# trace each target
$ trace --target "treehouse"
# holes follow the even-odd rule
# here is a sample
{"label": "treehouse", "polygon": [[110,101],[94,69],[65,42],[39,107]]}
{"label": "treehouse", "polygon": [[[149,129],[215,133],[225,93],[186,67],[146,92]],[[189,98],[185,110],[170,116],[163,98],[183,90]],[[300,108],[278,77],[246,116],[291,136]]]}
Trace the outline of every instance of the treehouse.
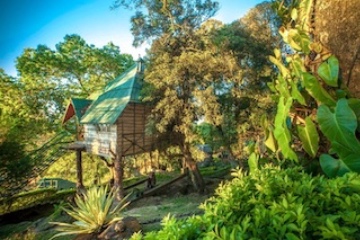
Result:
{"label": "treehouse", "polygon": [[141,101],[141,89],[143,85],[143,62],[140,60],[129,69],[118,77],[107,84],[103,91],[97,98],[92,101],[84,99],[72,99],[67,108],[64,117],[63,124],[75,116],[79,125],[78,130],[78,141],[68,146],[67,149],[78,151],[78,171],[81,166],[81,151],[85,151],[103,157],[116,159],[153,150],[154,140],[152,136],[145,133],[145,129],[147,118],[151,111],[151,107]]}
{"label": "treehouse", "polygon": [[78,141],[76,144],[85,148],[87,152],[101,156],[115,158],[117,151],[117,146],[124,156],[136,154],[152,150],[153,141],[153,137],[145,133],[146,118],[150,113],[151,109],[148,105],[143,103],[140,98],[143,81],[143,63],[140,61],[134,65],[127,71],[112,81],[108,83],[103,92],[93,101],[85,99],[71,99],[70,103],[65,113],[63,124],[74,116],[79,120]]}

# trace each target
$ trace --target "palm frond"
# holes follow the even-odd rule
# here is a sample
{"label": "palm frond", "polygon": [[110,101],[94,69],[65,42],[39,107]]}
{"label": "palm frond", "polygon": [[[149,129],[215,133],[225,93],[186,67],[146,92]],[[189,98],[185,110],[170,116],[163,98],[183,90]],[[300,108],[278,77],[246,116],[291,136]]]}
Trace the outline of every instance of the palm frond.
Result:
{"label": "palm frond", "polygon": [[89,189],[83,197],[77,196],[75,199],[75,206],[71,206],[68,208],[63,207],[62,209],[76,221],[71,223],[51,222],[57,226],[56,230],[60,232],[54,235],[51,239],[62,236],[98,232],[104,227],[114,222],[121,220],[120,212],[123,211],[128,204],[127,200],[128,196],[115,205],[115,201],[116,195],[114,190],[108,191],[108,187],[94,187]]}

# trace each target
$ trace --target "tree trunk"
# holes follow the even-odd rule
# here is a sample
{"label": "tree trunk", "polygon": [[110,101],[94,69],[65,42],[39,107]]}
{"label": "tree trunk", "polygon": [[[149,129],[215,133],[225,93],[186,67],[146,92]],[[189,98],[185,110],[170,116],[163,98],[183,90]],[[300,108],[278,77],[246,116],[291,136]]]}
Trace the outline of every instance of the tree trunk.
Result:
{"label": "tree trunk", "polygon": [[76,186],[77,190],[77,194],[81,194],[85,188],[83,184],[82,167],[82,155],[81,150],[76,150],[76,159],[77,177],[77,181]]}
{"label": "tree trunk", "polygon": [[193,184],[195,188],[198,192],[202,194],[205,190],[205,184],[202,176],[200,173],[196,163],[192,157],[191,155],[189,143],[185,143],[183,147],[183,152],[186,164],[189,169],[190,176]]}
{"label": "tree trunk", "polygon": [[123,172],[124,172],[123,168],[124,164],[123,165],[124,158],[121,153],[117,153],[117,155],[114,162],[114,187],[117,193],[116,194],[117,199],[120,200],[124,198],[123,178]]}
{"label": "tree trunk", "polygon": [[339,59],[340,69],[340,76],[343,84],[344,84],[348,87],[351,94],[354,97],[360,98],[360,17],[359,11],[360,7],[360,0],[331,0],[327,1],[323,0],[313,0],[312,26],[314,29],[313,33],[315,41],[319,41],[323,44]]}

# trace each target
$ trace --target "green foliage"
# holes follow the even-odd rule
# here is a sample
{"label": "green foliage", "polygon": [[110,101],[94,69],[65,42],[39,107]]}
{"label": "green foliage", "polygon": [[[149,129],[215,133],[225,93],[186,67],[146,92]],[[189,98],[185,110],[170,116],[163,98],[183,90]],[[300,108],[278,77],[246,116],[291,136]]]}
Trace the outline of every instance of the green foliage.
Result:
{"label": "green foliage", "polygon": [[106,82],[113,79],[134,63],[131,54],[120,54],[120,48],[111,43],[101,48],[88,44],[79,35],[67,35],[62,42],[58,43],[54,50],[44,45],[38,45],[35,49],[31,48],[24,49],[22,55],[17,58],[17,65],[18,77],[10,77],[0,68],[0,175],[1,195],[10,195],[24,187],[27,183],[24,179],[33,177],[34,173],[39,174],[43,169],[44,163],[54,162],[62,152],[59,148],[61,143],[72,139],[60,139],[60,141],[49,144],[48,140],[59,133],[61,116],[70,97],[84,98],[89,97],[90,93],[102,88]]}
{"label": "green foliage", "polygon": [[295,153],[289,145],[291,141],[291,135],[288,126],[287,121],[288,123],[288,116],[292,102],[292,98],[290,98],[285,102],[283,97],[280,97],[278,105],[277,114],[275,118],[275,123],[274,136],[275,138],[278,142],[279,146],[283,153],[284,157],[293,160],[297,161],[297,157]]}
{"label": "green foliage", "polygon": [[[246,15],[237,21],[219,27],[210,32],[213,45],[223,54],[229,53],[236,58],[236,65],[228,61],[229,69],[232,74],[223,76],[223,81],[215,85],[220,107],[220,113],[224,116],[220,125],[217,125],[215,129],[216,137],[221,148],[229,153],[233,159],[245,159],[249,156],[244,149],[248,141],[258,141],[257,136],[261,139],[263,134],[263,127],[261,123],[263,116],[273,117],[275,105],[271,99],[266,83],[271,80],[272,67],[270,62],[267,57],[271,52],[273,48],[279,44],[280,39],[274,30],[278,26],[275,18],[276,14],[271,8],[270,3],[264,2],[251,9]],[[224,69],[225,74],[228,70]]]}
{"label": "green foliage", "polygon": [[200,168],[200,173],[201,171],[202,176],[207,177],[221,177],[226,175],[230,172],[231,166],[229,165],[222,165],[220,166],[213,166],[202,168]]}
{"label": "green foliage", "polygon": [[123,7],[133,9],[137,9],[137,11],[131,19],[132,26],[131,30],[134,37],[133,45],[138,46],[146,41],[153,40],[162,36],[170,34],[175,36],[181,34],[188,30],[192,31],[200,26],[205,21],[215,14],[219,7],[219,3],[216,1],[208,0],[204,1],[204,0],[193,1],[189,0],[175,1],[132,0],[114,0],[113,8]]}
{"label": "green foliage", "polygon": [[337,154],[340,160],[336,160],[327,155],[320,158],[320,163],[327,175],[332,177],[343,174],[348,171],[360,172],[360,143],[355,134],[357,123],[356,115],[349,106],[346,99],[340,99],[337,103],[337,105],[333,113],[327,106],[323,105],[319,107],[317,115],[320,128],[324,134],[331,142],[331,151]]}
{"label": "green foliage", "polygon": [[10,179],[17,180],[21,179],[24,174],[33,166],[32,162],[26,157],[25,148],[21,143],[15,141],[10,143],[8,139],[0,143],[0,167],[2,176],[6,176]]}
{"label": "green foliage", "polygon": [[249,157],[248,162],[250,172],[254,172],[258,170],[259,164],[259,155],[254,152],[252,152]]}
{"label": "green foliage", "polygon": [[312,176],[302,171],[300,167],[283,169],[268,165],[248,175],[240,170],[234,171],[232,180],[219,186],[214,197],[207,200],[201,207],[204,211],[203,216],[194,216],[184,220],[176,220],[172,218],[164,218],[163,227],[159,232],[153,232],[144,236],[143,239],[162,239],[156,236],[171,236],[175,239],[358,239],[360,235],[360,187],[360,176],[356,173],[350,173],[334,179],[328,179],[323,176]]}
{"label": "green foliage", "polygon": [[32,206],[44,204],[52,202],[57,201],[63,200],[70,196],[75,194],[75,189],[60,191],[55,190],[57,189],[49,188],[44,189],[38,189],[17,194],[10,197],[0,199],[0,213],[1,215],[12,212],[18,211]]}
{"label": "green foliage", "polygon": [[299,137],[303,144],[303,147],[306,152],[313,158],[315,157],[319,147],[319,136],[316,129],[316,126],[310,117],[306,117],[305,122],[305,126],[298,125],[298,129]]}
{"label": "green foliage", "polygon": [[[293,53],[282,58],[280,50],[275,50],[275,56],[271,56],[270,60],[276,65],[279,71],[277,79],[271,87],[279,95],[279,102],[274,125],[274,135],[277,141],[278,148],[286,159],[298,159],[294,150],[302,148],[312,159],[320,157],[320,165],[322,169],[328,176],[333,177],[352,171],[360,172],[360,145],[357,135],[359,118],[356,113],[360,106],[358,100],[349,98],[347,91],[339,81],[339,61],[319,42],[312,42],[308,27],[311,17],[312,1],[294,1],[292,5],[283,1],[278,1],[273,5],[279,9],[282,19],[287,19],[289,23],[283,22],[283,26],[279,29],[284,41],[292,48]],[[286,122],[290,117],[291,121]],[[283,104],[285,98],[286,104]],[[290,7],[285,10],[286,6]]]}
{"label": "green foliage", "polygon": [[[4,71],[0,68],[0,151],[0,170],[1,180],[0,195],[9,194],[9,182],[14,185],[19,185],[19,182],[23,177],[27,173],[32,169],[33,161],[25,156],[27,155],[26,151],[31,150],[35,140],[34,136],[39,129],[42,122],[38,121],[38,117],[34,113],[31,106],[28,106],[25,101],[26,95],[23,91],[23,87],[16,79],[6,75]],[[6,183],[4,183],[7,179],[11,180]]]}
{"label": "green foliage", "polygon": [[[106,164],[102,162],[99,158],[93,155],[84,153],[82,155],[83,182],[85,186],[91,186],[95,185],[94,183],[100,184],[103,183],[108,183],[113,176]],[[42,177],[47,178],[56,178],[60,176],[65,179],[75,182],[77,181],[76,172],[76,164],[74,164],[74,159],[76,158],[75,153],[70,153],[64,155],[55,162],[48,168],[43,172]]]}
{"label": "green foliage", "polygon": [[339,63],[337,58],[333,56],[331,56],[328,60],[320,64],[318,71],[319,76],[324,80],[327,85],[334,87],[338,87],[338,81],[339,67]]}
{"label": "green foliage", "polygon": [[303,83],[305,88],[310,95],[320,104],[325,104],[329,106],[335,106],[335,101],[331,95],[321,86],[321,82],[313,75],[310,73],[304,72],[302,78],[303,76]]}
{"label": "green foliage", "polygon": [[108,44],[102,48],[98,48],[93,45],[87,44],[85,40],[78,35],[66,35],[63,41],[56,44],[55,50],[43,45],[38,45],[36,49],[29,48],[24,50],[23,54],[17,58],[17,62],[16,66],[20,76],[19,81],[24,87],[23,91],[26,92],[25,102],[30,106],[34,106],[33,110],[52,123],[46,127],[51,128],[54,122],[59,122],[67,100],[71,97],[86,98],[92,93],[103,88],[108,81],[112,80],[131,66],[134,62],[131,56],[127,54],[120,54],[120,48],[111,43]]}
{"label": "green foliage", "polygon": [[120,213],[127,205],[125,197],[121,202],[114,205],[115,201],[115,191],[108,192],[107,187],[93,187],[88,190],[84,196],[77,195],[75,199],[76,205],[69,208],[63,208],[64,211],[77,221],[69,223],[52,222],[57,225],[57,230],[61,232],[54,235],[52,239],[60,236],[77,234],[88,233],[98,233],[105,227],[110,224],[121,219],[120,217]]}

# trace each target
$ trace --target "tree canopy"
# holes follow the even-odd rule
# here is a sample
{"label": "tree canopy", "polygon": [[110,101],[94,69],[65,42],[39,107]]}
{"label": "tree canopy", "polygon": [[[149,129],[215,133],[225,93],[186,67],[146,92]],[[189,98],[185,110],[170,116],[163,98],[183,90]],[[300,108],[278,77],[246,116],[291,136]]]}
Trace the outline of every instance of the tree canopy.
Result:
{"label": "tree canopy", "polygon": [[[61,123],[62,115],[70,97],[81,98],[90,98],[104,87],[107,82],[112,80],[133,65],[134,61],[131,55],[121,53],[119,47],[111,43],[99,48],[89,44],[78,35],[66,35],[63,40],[56,45],[54,49],[41,44],[34,48],[26,48],[18,58],[16,66],[18,73],[18,77],[10,77],[1,68],[0,75],[0,151],[1,173],[5,176],[4,181],[17,179],[22,180],[32,173],[40,157],[44,163],[49,154],[53,154],[60,144],[48,142],[62,134]],[[42,145],[52,148],[48,154]],[[56,141],[69,141],[64,138]]]}

